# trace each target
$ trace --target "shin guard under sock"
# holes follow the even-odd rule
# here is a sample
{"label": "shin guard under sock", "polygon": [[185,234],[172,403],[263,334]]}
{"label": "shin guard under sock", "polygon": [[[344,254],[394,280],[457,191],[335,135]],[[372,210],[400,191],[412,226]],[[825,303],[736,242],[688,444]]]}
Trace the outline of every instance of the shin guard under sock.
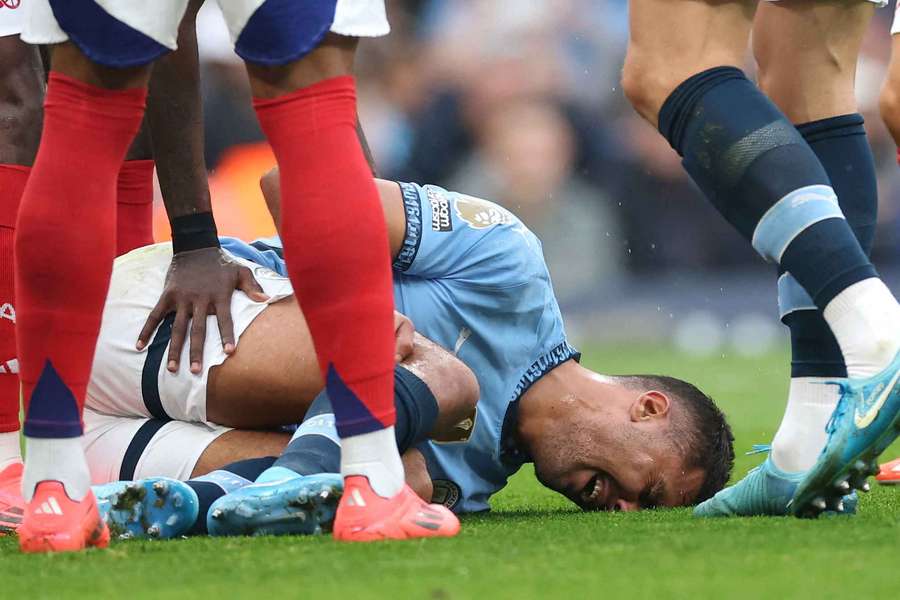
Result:
{"label": "shin guard under sock", "polygon": [[335,77],[278,98],[253,100],[258,118],[279,162],[282,194],[282,236],[292,284],[307,321],[334,408],[340,435],[346,437],[377,431],[394,424],[393,385],[394,342],[389,248],[383,213],[375,185],[357,137],[355,84],[352,77]]}
{"label": "shin guard under sock", "polygon": [[[867,139],[862,114],[848,114],[797,125],[798,130],[809,144],[825,169],[837,196],[841,210],[866,255],[870,254],[874,241],[878,204],[876,175],[872,153]],[[846,378],[846,369],[840,348],[826,321],[809,296],[789,273],[781,273],[778,284],[779,311],[783,322],[790,328],[792,353],[792,378]]]}
{"label": "shin guard under sock", "polygon": [[143,113],[146,89],[114,91],[91,86],[51,71],[47,92],[41,144],[21,201],[16,233],[16,294],[18,353],[26,410],[25,435],[31,437],[79,437],[83,431],[80,418],[115,252],[116,180],[126,152],[139,127]]}
{"label": "shin guard under sock", "polygon": [[658,118],[660,130],[682,157],[685,168],[712,203],[764,257],[790,272],[804,288],[820,310],[839,293],[853,284],[875,276],[875,271],[843,216],[833,189],[822,165],[800,133],[738,68],[718,67],[700,73],[683,82],[666,100]]}

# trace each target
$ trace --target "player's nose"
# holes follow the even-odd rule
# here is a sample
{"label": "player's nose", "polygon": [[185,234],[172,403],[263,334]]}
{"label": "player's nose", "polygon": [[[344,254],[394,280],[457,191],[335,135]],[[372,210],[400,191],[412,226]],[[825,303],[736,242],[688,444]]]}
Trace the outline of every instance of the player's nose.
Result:
{"label": "player's nose", "polygon": [[614,511],[628,512],[632,512],[640,510],[640,506],[638,502],[634,502],[621,498],[620,498],[615,501],[614,507]]}

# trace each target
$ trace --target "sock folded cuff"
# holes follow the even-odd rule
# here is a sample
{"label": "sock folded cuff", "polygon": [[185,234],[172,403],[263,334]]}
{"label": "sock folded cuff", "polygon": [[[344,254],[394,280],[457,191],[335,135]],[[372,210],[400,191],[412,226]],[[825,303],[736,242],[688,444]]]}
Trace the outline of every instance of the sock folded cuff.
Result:
{"label": "sock folded cuff", "polygon": [[117,182],[117,204],[144,205],[153,203],[153,178],[155,166],[155,161],[150,159],[125,161],[120,169]]}
{"label": "sock folded cuff", "polygon": [[59,110],[59,117],[68,124],[85,127],[95,131],[102,123],[103,129],[118,130],[135,134],[140,125],[146,103],[147,91],[146,87],[117,90],[102,88],[85,83],[52,70],[49,76],[45,106],[45,117],[53,116]]}
{"label": "sock folded cuff", "polygon": [[0,164],[0,228],[14,229],[22,194],[31,171],[31,167],[8,164]]}
{"label": "sock folded cuff", "polygon": [[860,113],[851,113],[796,125],[797,129],[810,144],[825,139],[856,135],[865,135],[864,118]]}
{"label": "sock folded cuff", "polygon": [[683,138],[687,122],[692,114],[694,105],[712,88],[730,80],[747,80],[746,76],[742,70],[733,66],[720,66],[708,69],[692,76],[680,84],[668,97],[661,108],[658,119],[658,129],[676,151],[683,157]]}

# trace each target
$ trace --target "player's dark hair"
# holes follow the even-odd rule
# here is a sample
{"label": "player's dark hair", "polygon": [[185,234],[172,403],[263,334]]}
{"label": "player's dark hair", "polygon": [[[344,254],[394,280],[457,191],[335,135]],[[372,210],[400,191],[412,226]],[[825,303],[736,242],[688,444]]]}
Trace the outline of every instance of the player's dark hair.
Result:
{"label": "player's dark hair", "polygon": [[705,472],[705,478],[695,502],[701,502],[711,497],[725,486],[731,475],[735,456],[733,446],[734,437],[724,415],[711,398],[695,386],[685,381],[673,377],[657,375],[627,375],[622,377],[628,380],[629,387],[661,391],[673,398],[678,406],[672,414],[672,442],[680,450],[686,461],[686,468],[700,468]]}

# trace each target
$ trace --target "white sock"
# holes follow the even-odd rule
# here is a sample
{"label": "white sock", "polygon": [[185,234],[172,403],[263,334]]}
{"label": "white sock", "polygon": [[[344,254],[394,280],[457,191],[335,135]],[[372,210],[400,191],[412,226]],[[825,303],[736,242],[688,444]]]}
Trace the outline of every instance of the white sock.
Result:
{"label": "white sock", "polygon": [[21,455],[19,431],[12,432],[0,433],[0,471],[17,462],[21,462]]}
{"label": "white sock", "polygon": [[26,456],[22,487],[22,492],[26,502],[30,502],[33,497],[36,485],[42,481],[58,481],[62,483],[70,499],[77,501],[83,500],[90,489],[91,479],[83,447],[83,437],[71,438],[36,438],[26,437]]}
{"label": "white sock", "polygon": [[402,488],[405,482],[405,473],[399,453],[397,449],[394,428],[392,426],[381,430],[341,439],[341,474],[345,477],[349,475],[362,475],[368,478],[373,491],[384,498],[389,498],[397,494]]}
{"label": "white sock", "polygon": [[788,401],[783,419],[772,443],[771,457],[776,467],[784,471],[793,473],[806,471],[813,466],[826,442],[827,436],[825,428],[839,400],[839,386],[825,384],[836,378],[805,377],[791,379]]}
{"label": "white sock", "polygon": [[856,283],[842,291],[823,310],[824,317],[836,338],[843,354],[849,378],[869,377],[883,370],[893,359],[900,347],[900,306],[890,291],[879,278],[871,278]]}

